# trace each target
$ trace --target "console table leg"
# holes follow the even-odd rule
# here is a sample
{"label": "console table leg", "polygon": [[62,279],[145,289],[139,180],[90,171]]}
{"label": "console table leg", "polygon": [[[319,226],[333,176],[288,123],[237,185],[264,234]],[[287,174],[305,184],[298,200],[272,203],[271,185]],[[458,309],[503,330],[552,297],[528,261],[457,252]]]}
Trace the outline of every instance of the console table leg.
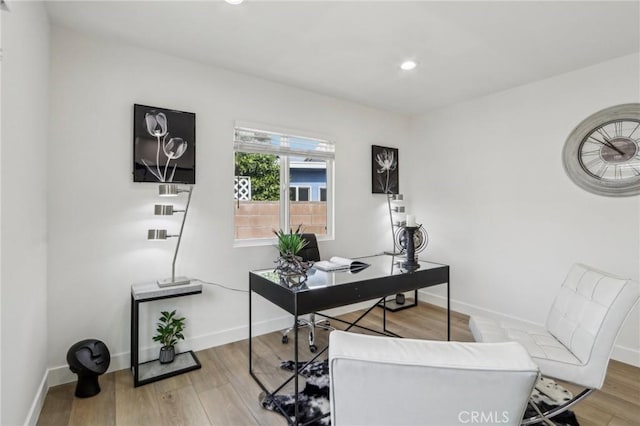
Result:
{"label": "console table leg", "polygon": [[451,328],[450,307],[450,289],[449,276],[447,279],[447,340],[450,341],[451,339]]}
{"label": "console table leg", "polygon": [[131,324],[132,324],[131,337],[131,357],[132,369],[134,381],[134,387],[137,387],[139,384],[139,353],[138,355],[139,347],[139,306],[140,302],[134,299],[132,295],[131,313],[132,317]]}
{"label": "console table leg", "polygon": [[134,341],[134,299],[132,294],[131,298],[130,311],[130,346],[131,350],[130,355],[130,369],[133,369],[134,363],[133,355]]}

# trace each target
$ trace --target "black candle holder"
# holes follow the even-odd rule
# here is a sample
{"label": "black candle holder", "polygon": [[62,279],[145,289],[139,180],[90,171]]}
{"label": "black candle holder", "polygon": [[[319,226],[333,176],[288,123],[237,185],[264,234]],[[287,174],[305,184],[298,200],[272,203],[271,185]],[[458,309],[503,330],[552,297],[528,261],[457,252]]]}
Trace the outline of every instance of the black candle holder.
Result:
{"label": "black candle holder", "polygon": [[413,271],[420,267],[419,263],[415,260],[415,248],[414,237],[416,230],[420,227],[414,226],[403,226],[406,234],[406,261],[401,264],[402,268],[406,270]]}

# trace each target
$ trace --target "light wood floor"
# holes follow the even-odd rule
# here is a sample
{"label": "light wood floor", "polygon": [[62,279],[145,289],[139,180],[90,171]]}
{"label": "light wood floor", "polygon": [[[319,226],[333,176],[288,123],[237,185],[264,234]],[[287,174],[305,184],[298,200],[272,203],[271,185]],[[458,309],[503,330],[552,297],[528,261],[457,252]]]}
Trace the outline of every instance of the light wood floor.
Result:
{"label": "light wood floor", "polygon": [[[197,352],[203,368],[134,389],[131,371],[123,370],[100,377],[101,393],[93,398],[80,399],[73,397],[75,383],[54,387],[49,390],[38,422],[40,426],[84,425],[199,425],[286,425],[283,418],[260,407],[258,400],[260,389],[248,373],[248,341],[246,340]],[[607,425],[611,426],[640,425],[640,369],[615,361],[611,361],[603,390],[593,394],[574,408],[582,426]],[[418,307],[387,315],[388,328],[406,337],[442,340],[446,338],[446,315],[443,309],[421,302]],[[276,367],[281,360],[292,359],[292,344],[282,345],[279,333],[273,333],[254,339],[254,368],[258,376],[270,386],[280,382],[287,375]],[[452,340],[473,341],[468,325],[468,316],[452,313]],[[381,309],[376,308],[361,324],[378,328],[381,322]],[[310,359],[310,354],[304,341],[301,346],[300,359]],[[326,342],[327,331],[318,331],[319,346]],[[342,316],[346,319],[356,319],[358,312]],[[564,384],[574,392],[577,388]]]}

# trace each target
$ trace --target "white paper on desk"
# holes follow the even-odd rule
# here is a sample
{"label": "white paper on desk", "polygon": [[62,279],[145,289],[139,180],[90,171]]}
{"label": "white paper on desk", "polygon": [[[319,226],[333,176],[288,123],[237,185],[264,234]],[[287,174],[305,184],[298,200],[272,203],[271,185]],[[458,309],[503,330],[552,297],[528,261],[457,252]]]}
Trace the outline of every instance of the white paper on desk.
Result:
{"label": "white paper on desk", "polygon": [[354,260],[347,258],[335,256],[328,260],[320,261],[314,263],[314,268],[325,271],[338,271],[343,270],[358,269],[363,268],[370,265],[363,262]]}

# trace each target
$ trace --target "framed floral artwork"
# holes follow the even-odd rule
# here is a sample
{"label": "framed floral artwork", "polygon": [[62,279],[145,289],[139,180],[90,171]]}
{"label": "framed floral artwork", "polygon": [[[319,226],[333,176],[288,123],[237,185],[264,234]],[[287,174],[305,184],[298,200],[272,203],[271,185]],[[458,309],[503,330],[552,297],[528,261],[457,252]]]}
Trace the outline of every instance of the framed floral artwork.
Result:
{"label": "framed floral artwork", "polygon": [[372,145],[372,193],[399,194],[399,186],[398,149],[394,148]]}
{"label": "framed floral artwork", "polygon": [[189,184],[195,184],[196,135],[195,130],[195,113],[186,112],[156,107],[134,104],[134,127],[133,168],[134,182],[169,182]]}

